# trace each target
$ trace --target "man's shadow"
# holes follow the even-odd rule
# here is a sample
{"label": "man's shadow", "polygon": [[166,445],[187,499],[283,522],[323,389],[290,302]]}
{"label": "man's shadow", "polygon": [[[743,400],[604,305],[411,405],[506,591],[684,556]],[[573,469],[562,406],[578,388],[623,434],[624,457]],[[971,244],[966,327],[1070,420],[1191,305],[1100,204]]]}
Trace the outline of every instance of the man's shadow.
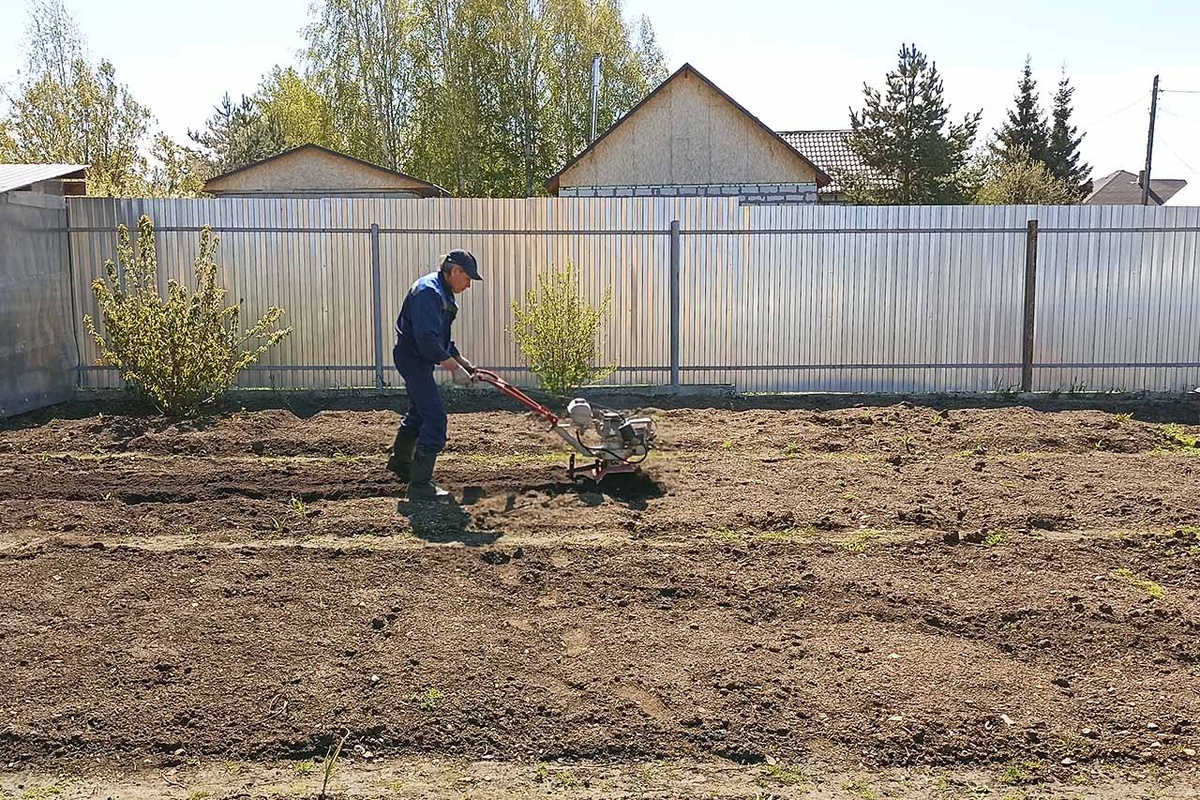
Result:
{"label": "man's shadow", "polygon": [[478,487],[468,487],[464,490],[461,504],[452,500],[437,502],[411,502],[403,499],[398,502],[398,513],[409,520],[414,535],[429,542],[441,544],[460,543],[470,547],[482,547],[493,543],[502,535],[498,531],[469,529],[474,519],[463,507],[477,502],[484,492]]}

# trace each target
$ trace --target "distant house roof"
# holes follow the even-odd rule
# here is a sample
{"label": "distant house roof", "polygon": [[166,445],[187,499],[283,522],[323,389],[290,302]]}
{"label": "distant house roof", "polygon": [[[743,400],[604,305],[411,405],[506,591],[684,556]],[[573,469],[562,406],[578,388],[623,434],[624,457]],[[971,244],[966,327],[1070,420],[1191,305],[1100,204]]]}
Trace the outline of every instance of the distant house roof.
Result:
{"label": "distant house roof", "polygon": [[306,144],[211,178],[205,184],[203,192],[221,195],[306,195],[373,194],[395,192],[411,193],[423,197],[448,197],[450,193],[438,185],[314,144]]}
{"label": "distant house roof", "polygon": [[653,102],[669,85],[685,76],[693,76],[709,87],[767,136],[786,146],[788,151],[795,154],[796,159],[815,172],[817,187],[827,186],[833,180],[819,166],[789,144],[761,121],[697,70],[689,63],[685,63],[612,125],[608,130],[598,137],[545,182],[545,186],[552,194],[558,192],[560,178],[583,159],[644,107]]}
{"label": "distant house roof", "polygon": [[849,146],[848,138],[852,131],[848,129],[833,129],[829,130],[804,130],[779,132],[781,138],[831,176],[833,180],[830,184],[818,190],[822,194],[839,194],[843,188],[840,184],[840,176],[847,173],[864,171],[865,167],[860,159]]}
{"label": "distant house roof", "polygon": [[25,188],[37,183],[47,180],[59,179],[82,180],[86,179],[87,165],[68,164],[38,163],[36,164],[0,164],[0,193]]}
{"label": "distant house roof", "polygon": [[[1140,205],[1142,201],[1142,188],[1139,175],[1123,170],[1118,170],[1096,182],[1092,192],[1082,203],[1090,205]],[[1149,203],[1156,205],[1162,205],[1186,186],[1188,181],[1180,179],[1158,179],[1152,177],[1150,183]]]}

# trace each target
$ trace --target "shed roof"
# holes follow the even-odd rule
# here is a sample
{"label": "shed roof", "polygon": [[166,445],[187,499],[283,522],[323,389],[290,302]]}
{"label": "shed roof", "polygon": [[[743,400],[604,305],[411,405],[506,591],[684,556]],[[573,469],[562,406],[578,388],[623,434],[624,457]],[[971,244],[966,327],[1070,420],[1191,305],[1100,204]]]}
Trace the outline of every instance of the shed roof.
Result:
{"label": "shed roof", "polygon": [[0,193],[22,188],[43,181],[61,178],[84,179],[89,165],[42,163],[33,164],[0,164]]}
{"label": "shed roof", "polygon": [[406,189],[417,192],[423,197],[448,197],[450,192],[437,185],[391,169],[315,144],[307,144],[289,149],[272,156],[211,178],[205,183],[204,192],[221,191],[220,184],[227,178],[261,168],[274,162],[308,151],[321,152],[360,166],[364,166],[388,176],[401,179],[407,184]]}

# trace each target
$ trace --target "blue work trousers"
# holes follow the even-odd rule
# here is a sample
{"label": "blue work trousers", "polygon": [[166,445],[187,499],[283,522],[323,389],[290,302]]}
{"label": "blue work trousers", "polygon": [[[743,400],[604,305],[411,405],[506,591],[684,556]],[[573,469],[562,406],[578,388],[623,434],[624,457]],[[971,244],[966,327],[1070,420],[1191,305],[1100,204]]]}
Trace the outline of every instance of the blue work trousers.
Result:
{"label": "blue work trousers", "polygon": [[440,452],[444,449],[447,438],[447,416],[443,399],[433,376],[434,365],[411,355],[397,346],[393,352],[394,363],[404,381],[409,401],[408,409],[401,422],[401,430],[419,431],[417,447]]}

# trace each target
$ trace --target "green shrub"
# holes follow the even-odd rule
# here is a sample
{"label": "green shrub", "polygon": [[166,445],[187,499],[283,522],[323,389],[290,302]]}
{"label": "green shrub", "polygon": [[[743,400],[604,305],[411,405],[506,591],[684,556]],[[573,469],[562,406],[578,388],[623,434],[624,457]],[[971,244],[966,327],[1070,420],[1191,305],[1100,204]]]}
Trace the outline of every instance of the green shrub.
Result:
{"label": "green shrub", "polygon": [[607,288],[599,307],[593,307],[580,292],[573,265],[569,261],[564,269],[538,275],[537,287],[527,291],[524,308],[513,302],[514,326],[510,329],[530,369],[537,377],[545,390],[560,397],[579,387],[602,380],[615,370],[616,364],[598,366],[602,349],[600,341],[604,322],[610,311],[612,288]]}
{"label": "green shrub", "polygon": [[144,214],[139,221],[136,251],[131,245],[129,232],[125,225],[118,226],[118,256],[121,266],[120,274],[111,259],[104,262],[106,277],[92,282],[104,327],[104,335],[98,332],[90,315],[83,319],[100,352],[99,364],[117,367],[122,377],[168,416],[189,416],[216,399],[233,384],[237,374],[290,333],[292,328],[271,330],[284,312],[273,306],[248,330],[242,331],[239,324],[240,304],[225,306],[226,290],[217,284],[217,265],[214,259],[219,240],[207,225],[202,229],[195,264],[196,286],[194,293],[174,280],[168,281],[166,300],[160,296],[157,284],[158,268],[152,221]]}

